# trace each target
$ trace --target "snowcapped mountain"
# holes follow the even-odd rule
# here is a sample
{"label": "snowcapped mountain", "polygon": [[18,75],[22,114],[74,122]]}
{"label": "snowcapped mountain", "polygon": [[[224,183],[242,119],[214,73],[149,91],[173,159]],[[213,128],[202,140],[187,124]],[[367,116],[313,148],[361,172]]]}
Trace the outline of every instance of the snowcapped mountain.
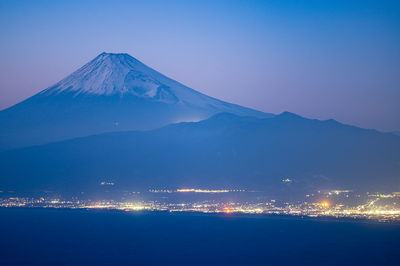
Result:
{"label": "snowcapped mountain", "polygon": [[44,95],[51,95],[63,93],[71,93],[74,97],[81,94],[86,95],[118,95],[122,98],[126,95],[131,95],[145,99],[150,99],[154,101],[199,107],[207,109],[211,108],[245,115],[265,116],[260,112],[221,101],[198,92],[183,85],[176,81],[169,78],[150,68],[128,54],[120,54],[102,53],[94,59],[72,74],[51,87],[41,92]]}
{"label": "snowcapped mountain", "polygon": [[207,118],[217,113],[227,112],[242,116],[269,117],[274,116],[261,112],[215,99],[185,86],[178,82],[173,80],[150,68],[128,54],[120,54],[102,53],[78,70],[59,82],[22,102],[0,112],[0,150],[39,144],[71,138],[114,131],[154,129],[172,123],[187,121],[198,121]]}

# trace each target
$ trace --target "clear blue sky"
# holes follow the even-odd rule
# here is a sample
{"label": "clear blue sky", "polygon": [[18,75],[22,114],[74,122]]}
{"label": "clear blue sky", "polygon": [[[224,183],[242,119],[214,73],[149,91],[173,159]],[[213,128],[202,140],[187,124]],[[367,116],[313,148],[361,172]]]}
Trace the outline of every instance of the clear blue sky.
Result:
{"label": "clear blue sky", "polygon": [[102,52],[126,52],[159,71],[195,89],[214,97],[268,112],[279,113],[286,110],[312,118],[328,119],[333,118],[345,123],[387,131],[400,130],[400,1],[339,0],[301,1],[118,1],[0,1],[0,109],[10,106],[50,86]]}

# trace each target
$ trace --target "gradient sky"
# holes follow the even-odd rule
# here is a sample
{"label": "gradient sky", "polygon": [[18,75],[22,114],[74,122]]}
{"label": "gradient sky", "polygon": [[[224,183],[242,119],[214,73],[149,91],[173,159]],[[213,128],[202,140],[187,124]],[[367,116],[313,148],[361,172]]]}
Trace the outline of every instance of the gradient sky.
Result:
{"label": "gradient sky", "polygon": [[126,52],[164,74],[208,95],[224,100],[268,112],[277,113],[287,110],[307,117],[323,119],[333,118],[341,122],[385,131],[400,130],[400,1],[370,1],[366,0],[322,1],[230,1],[0,1],[0,109],[10,106],[44,89],[63,78],[102,52]]}

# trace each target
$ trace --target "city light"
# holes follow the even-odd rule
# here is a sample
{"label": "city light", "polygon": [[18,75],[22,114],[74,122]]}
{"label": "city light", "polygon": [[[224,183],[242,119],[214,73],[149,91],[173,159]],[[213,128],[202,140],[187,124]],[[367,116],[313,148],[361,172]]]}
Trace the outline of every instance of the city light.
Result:
{"label": "city light", "polygon": [[330,202],[329,202],[325,200],[325,201],[320,202],[319,205],[322,207],[326,208],[330,207],[331,203],[330,205]]}
{"label": "city light", "polygon": [[227,190],[211,190],[195,189],[178,189],[177,192],[181,192],[185,193],[187,192],[204,193],[226,193],[231,191]]}
{"label": "city light", "polygon": [[[286,215],[308,217],[324,217],[366,219],[371,219],[379,221],[400,221],[400,202],[399,193],[366,193],[362,195],[349,191],[336,193],[335,191],[317,192],[304,195],[304,201],[288,202],[276,199],[261,200],[260,194],[244,193],[245,190],[231,190],[223,189],[219,190],[205,189],[178,189],[176,190],[151,190],[143,192],[128,193],[127,195],[134,195],[135,200],[95,200],[74,198],[69,200],[52,197],[40,197],[36,198],[12,196],[0,198],[0,207],[50,208],[88,209],[107,210],[119,210],[128,212],[143,211],[193,212],[236,214],[234,213],[272,215]],[[199,194],[195,200],[192,196],[179,197],[179,200],[169,200],[174,196],[170,193],[181,193],[185,195],[189,193],[236,193],[243,192],[239,195],[256,196],[251,200],[240,200],[241,196],[235,195],[236,200],[224,200],[224,197],[217,198]],[[164,195],[158,195],[152,193],[167,193]],[[327,198],[320,199],[321,194]],[[146,201],[143,197],[149,197]]]}

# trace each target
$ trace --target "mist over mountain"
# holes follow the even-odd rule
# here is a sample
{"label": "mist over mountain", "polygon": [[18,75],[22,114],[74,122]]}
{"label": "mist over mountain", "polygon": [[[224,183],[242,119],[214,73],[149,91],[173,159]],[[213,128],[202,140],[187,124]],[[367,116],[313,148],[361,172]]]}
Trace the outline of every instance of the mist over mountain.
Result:
{"label": "mist over mountain", "polygon": [[[347,189],[369,191],[400,191],[400,137],[391,134],[344,125],[334,120],[321,121],[308,119],[286,112],[271,118],[242,117],[226,113],[216,115],[205,121],[173,124],[156,130],[109,133],[70,140],[0,153],[0,171],[2,175],[0,186],[15,189],[45,189],[64,190],[83,189],[88,190],[95,189],[102,180],[111,180],[117,187],[125,189],[174,188],[180,187],[237,188],[262,190],[277,194],[285,192],[296,193],[316,189]],[[287,185],[281,181],[285,178],[290,178],[293,182]]]}
{"label": "mist over mountain", "polygon": [[0,150],[40,144],[77,137],[115,131],[154,129],[168,124],[186,121],[199,121],[221,112],[227,112],[243,116],[269,117],[273,115],[261,112],[215,99],[185,86],[161,74],[145,65],[128,54],[118,54],[102,53],[78,70],[59,82],[22,102],[0,112]]}

